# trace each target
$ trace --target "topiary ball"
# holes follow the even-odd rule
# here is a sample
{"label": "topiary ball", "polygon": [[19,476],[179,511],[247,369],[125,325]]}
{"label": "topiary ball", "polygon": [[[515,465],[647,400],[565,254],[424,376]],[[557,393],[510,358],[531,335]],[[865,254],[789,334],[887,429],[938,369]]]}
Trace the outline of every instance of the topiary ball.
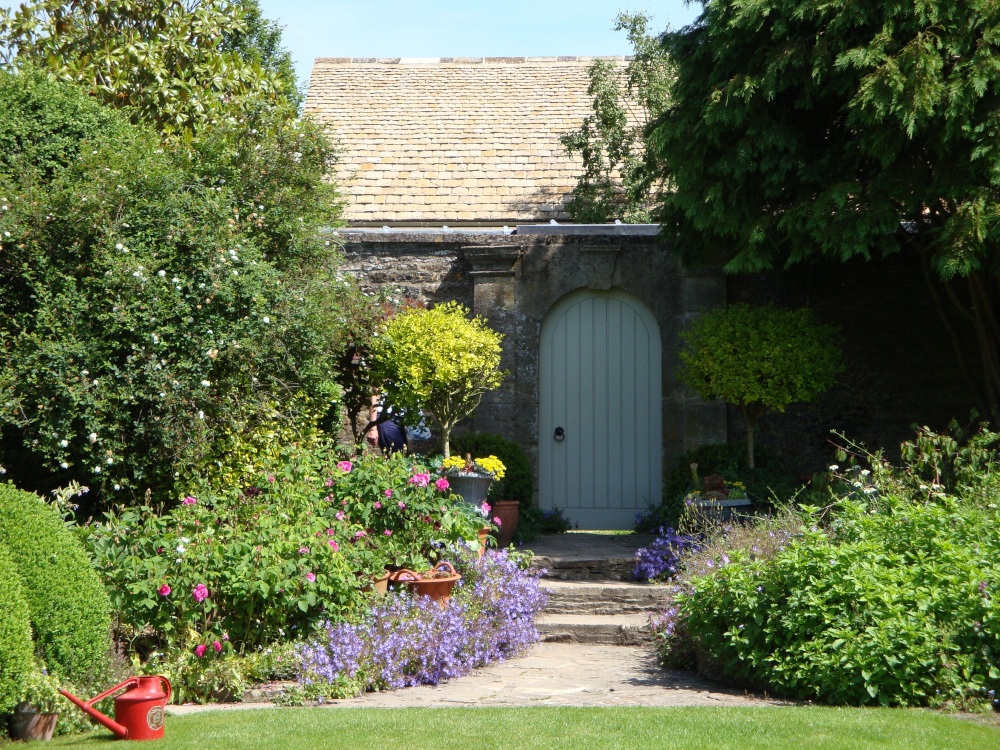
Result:
{"label": "topiary ball", "polygon": [[103,678],[108,669],[111,646],[110,631],[110,600],[82,545],[72,534],[55,508],[36,495],[15,489],[11,484],[0,485],[0,545],[5,545],[22,582],[36,644],[50,672],[80,685],[88,685]]}

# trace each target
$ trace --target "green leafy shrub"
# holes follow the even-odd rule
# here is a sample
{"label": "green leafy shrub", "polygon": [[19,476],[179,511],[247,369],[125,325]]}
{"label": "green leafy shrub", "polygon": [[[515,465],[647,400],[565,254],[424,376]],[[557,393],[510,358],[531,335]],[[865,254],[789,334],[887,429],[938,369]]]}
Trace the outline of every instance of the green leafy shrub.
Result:
{"label": "green leafy shrub", "polygon": [[[709,560],[678,597],[679,621],[694,642],[700,666],[711,673],[794,698],[853,705],[971,705],[1000,689],[1000,484],[997,465],[953,464],[955,483],[945,487],[921,476],[927,465],[943,462],[940,445],[951,441],[924,440],[923,447],[903,446],[913,457],[899,470],[870,455],[871,469],[856,468],[833,475],[831,509],[808,508],[807,525],[800,534],[786,536],[770,555],[745,545]],[[978,439],[994,445],[1000,436],[983,431]]]}
{"label": "green leafy shrub", "polygon": [[55,508],[36,495],[18,490],[9,484],[0,485],[0,544],[6,546],[24,584],[24,594],[29,606],[35,642],[46,667],[54,674],[82,685],[91,685],[101,680],[108,670],[110,649],[110,601],[87,556],[83,546],[66,525]]}
{"label": "green leafy shrub", "polygon": [[[16,478],[33,466],[51,473],[34,486],[77,480],[93,488],[100,498],[133,503],[151,490],[156,501],[172,498],[175,479],[193,467],[217,464],[233,445],[233,430],[245,435],[270,426],[312,423],[314,411],[326,412],[337,395],[328,364],[339,349],[337,296],[352,285],[337,275],[335,249],[319,235],[319,225],[332,222],[331,195],[320,182],[332,153],[309,125],[272,121],[267,142],[231,126],[204,134],[196,153],[166,148],[154,130],[129,123],[122,112],[107,111],[79,90],[30,71],[0,73],[0,144],[0,174],[0,426],[4,433],[2,462]],[[235,164],[252,165],[257,176],[239,172]],[[52,153],[50,139],[63,150]]]}
{"label": "green leafy shrub", "polygon": [[738,407],[746,422],[747,466],[755,468],[754,431],[758,419],[769,411],[783,411],[791,403],[809,401],[832,386],[843,364],[834,328],[816,323],[808,309],[785,310],[772,306],[734,305],[700,314],[681,336],[685,344],[681,354],[680,379],[704,398],[711,400],[717,398]]}
{"label": "green leafy shrub", "polygon": [[445,458],[450,457],[450,436],[455,425],[472,414],[484,394],[499,387],[505,375],[500,369],[502,336],[490,329],[480,317],[468,318],[468,310],[453,301],[433,308],[407,308],[384,324],[379,336],[372,341],[372,362],[383,383],[386,402],[412,419],[420,410],[427,411],[440,428]]}
{"label": "green leafy shrub", "polygon": [[245,653],[311,633],[319,622],[348,618],[363,599],[372,579],[390,565],[427,569],[444,542],[475,539],[477,530],[487,523],[471,507],[434,482],[427,467],[400,453],[387,458],[375,455],[339,461],[332,449],[290,449],[253,486],[226,494],[198,490],[166,513],[150,507],[126,508],[107,513],[104,521],[87,527],[86,540],[117,611],[124,639],[142,656],[156,650],[187,654],[199,650],[207,658],[230,650]]}
{"label": "green leafy shrub", "polygon": [[35,669],[29,607],[23,593],[20,576],[4,544],[0,543],[0,714],[12,709],[23,697],[30,673]]}
{"label": "green leafy shrub", "polygon": [[513,441],[491,433],[474,433],[455,437],[452,442],[453,452],[460,457],[469,452],[473,457],[496,455],[506,467],[504,477],[491,483],[488,496],[491,501],[506,500],[517,500],[523,508],[532,503],[534,490],[531,467],[522,447]]}

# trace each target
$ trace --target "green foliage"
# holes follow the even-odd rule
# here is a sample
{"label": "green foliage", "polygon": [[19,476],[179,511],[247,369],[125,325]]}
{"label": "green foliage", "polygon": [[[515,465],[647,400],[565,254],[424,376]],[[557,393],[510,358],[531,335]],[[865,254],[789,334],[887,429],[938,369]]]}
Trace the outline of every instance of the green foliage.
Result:
{"label": "green foliage", "polygon": [[[909,251],[921,255],[930,281],[935,270],[947,289],[947,296],[933,282],[931,300],[946,320],[969,379],[980,368],[979,408],[995,415],[1000,404],[1000,330],[996,329],[1000,169],[1000,143],[993,133],[1000,72],[994,42],[1000,31],[994,2],[930,3],[802,0],[798,2],[722,0],[705,4],[697,22],[663,36],[664,49],[677,68],[666,109],[646,134],[650,164],[663,180],[661,223],[689,258],[727,261],[729,271],[753,271],[817,259],[849,260]],[[961,327],[975,329],[981,367],[965,363]]]}
{"label": "green foliage", "polygon": [[739,408],[747,422],[747,460],[749,468],[754,468],[753,432],[757,419],[769,410],[782,411],[791,403],[809,401],[833,385],[836,375],[842,368],[835,329],[815,323],[809,309],[783,310],[770,305],[761,307],[735,305],[726,309],[719,309],[703,313],[681,334],[686,346],[680,355],[682,364],[679,373],[681,380],[706,399],[721,399]]}
{"label": "green foliage", "polygon": [[588,94],[593,97],[593,114],[586,117],[580,129],[563,135],[560,140],[569,155],[580,154],[584,168],[567,209],[573,220],[584,223],[602,223],[618,218],[627,223],[646,223],[650,221],[655,173],[644,168],[644,128],[666,108],[668,87],[673,76],[671,63],[655,36],[648,32],[649,17],[642,13],[621,13],[616,18],[615,31],[625,30],[634,52],[623,72],[615,62],[598,59],[590,66]]}
{"label": "green foliage", "polygon": [[[321,181],[329,150],[306,126],[289,122],[276,127],[267,156],[251,157],[255,144],[221,127],[203,139],[195,155],[163,149],[156,134],[104,109],[73,88],[29,71],[1,75],[0,154],[16,154],[0,164],[0,423],[8,439],[3,463],[14,473],[22,467],[39,467],[59,475],[60,484],[76,479],[120,500],[154,492],[154,500],[169,497],[177,474],[218,461],[239,434],[304,423],[308,432],[315,412],[326,413],[337,393],[328,365],[339,349],[337,298],[352,285],[335,273],[336,253],[317,232],[330,210]],[[61,153],[51,152],[49,142],[61,143]]]}
{"label": "green foliage", "polygon": [[[135,654],[166,651],[166,667],[181,672],[193,663],[208,668],[198,655],[192,662],[189,655],[201,645],[207,659],[230,652],[250,653],[276,642],[304,636],[326,620],[340,621],[355,612],[375,577],[391,564],[426,570],[443,542],[474,539],[484,520],[457,497],[435,487],[425,466],[404,455],[360,457],[341,462],[333,452],[321,446],[310,450],[290,447],[252,486],[225,494],[197,490],[170,511],[148,507],[126,508],[106,514],[105,520],[86,527],[84,537],[118,613],[121,634]],[[200,678],[188,675],[192,692]],[[215,651],[214,642],[224,643],[222,652]]]}
{"label": "green foliage", "polygon": [[20,575],[5,545],[0,542],[0,714],[9,711],[22,700],[31,672],[35,669],[29,607],[23,593]]}
{"label": "green foliage", "polygon": [[[812,526],[785,539],[772,555],[760,554],[756,547],[734,550],[692,579],[691,590],[678,598],[687,630],[696,644],[703,665],[736,680],[791,697],[841,704],[923,705],[968,707],[982,702],[1000,687],[1000,524],[1000,484],[995,463],[980,477],[982,467],[957,468],[953,485],[927,485],[916,462],[894,469],[877,456],[869,456],[870,470],[856,466],[833,477],[831,509],[806,508]],[[1000,436],[983,433],[982,437],[995,442]],[[933,460],[934,447],[921,460]]]}
{"label": "green foliage", "polygon": [[294,108],[299,100],[289,56],[280,46],[280,30],[263,19],[256,0],[199,0],[195,3],[175,0],[151,3],[140,0],[30,0],[15,10],[0,9],[0,64],[11,69],[29,64],[44,68],[57,80],[75,83],[111,106],[125,108],[136,122],[151,122],[165,135],[190,137],[203,127],[230,118],[238,118],[262,105]]}
{"label": "green foliage", "polygon": [[0,485],[0,545],[5,545],[24,585],[23,589],[29,608],[35,643],[46,667],[54,674],[82,685],[97,685],[107,673],[110,648],[110,602],[80,543],[67,527],[56,509],[35,495],[15,489],[11,484]]}
{"label": "green foliage", "polygon": [[500,369],[502,336],[489,328],[480,317],[468,318],[468,311],[460,304],[452,302],[432,308],[407,309],[390,319],[372,344],[373,365],[383,381],[386,402],[411,418],[421,410],[428,411],[441,430],[445,457],[450,457],[450,434],[455,424],[471,415],[485,393],[499,387],[505,374]]}
{"label": "green foliage", "polygon": [[473,457],[496,455],[505,466],[505,473],[502,479],[495,480],[490,484],[488,499],[494,502],[500,500],[517,500],[523,508],[531,504],[533,497],[533,477],[530,465],[522,447],[516,443],[491,433],[473,433],[455,437],[452,441],[453,452],[460,457],[469,452]]}

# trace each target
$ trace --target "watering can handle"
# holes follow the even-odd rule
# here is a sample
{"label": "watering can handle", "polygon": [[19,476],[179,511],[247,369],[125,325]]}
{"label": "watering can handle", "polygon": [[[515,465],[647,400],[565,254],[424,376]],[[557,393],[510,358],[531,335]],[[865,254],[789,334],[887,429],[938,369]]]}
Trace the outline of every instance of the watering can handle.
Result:
{"label": "watering can handle", "polygon": [[97,696],[87,701],[86,700],[87,705],[92,705],[96,703],[122,688],[127,686],[136,682],[136,677],[130,677],[130,678],[113,687],[108,689]]}
{"label": "watering can handle", "polygon": [[172,687],[170,682],[167,677],[162,675],[158,675],[159,678],[165,689],[166,695],[166,703],[169,703],[172,693]]}

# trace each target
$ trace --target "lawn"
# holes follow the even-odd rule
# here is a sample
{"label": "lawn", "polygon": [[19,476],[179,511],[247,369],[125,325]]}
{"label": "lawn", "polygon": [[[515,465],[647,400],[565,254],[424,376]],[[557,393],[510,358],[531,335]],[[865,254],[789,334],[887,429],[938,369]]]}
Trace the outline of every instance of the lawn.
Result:
{"label": "lawn", "polygon": [[[187,748],[280,748],[284,750],[315,750],[319,748],[349,748],[353,750],[401,750],[429,748],[436,750],[489,750],[493,748],[599,750],[631,749],[670,750],[776,750],[807,747],[811,750],[953,750],[996,750],[1000,745],[1000,728],[929,711],[915,710],[851,709],[805,707],[693,708],[538,708],[425,709],[326,709],[320,708],[217,711],[167,719],[166,739],[155,746],[160,750]],[[90,735],[61,738],[49,747],[93,748],[112,744],[111,734],[102,731]]]}

